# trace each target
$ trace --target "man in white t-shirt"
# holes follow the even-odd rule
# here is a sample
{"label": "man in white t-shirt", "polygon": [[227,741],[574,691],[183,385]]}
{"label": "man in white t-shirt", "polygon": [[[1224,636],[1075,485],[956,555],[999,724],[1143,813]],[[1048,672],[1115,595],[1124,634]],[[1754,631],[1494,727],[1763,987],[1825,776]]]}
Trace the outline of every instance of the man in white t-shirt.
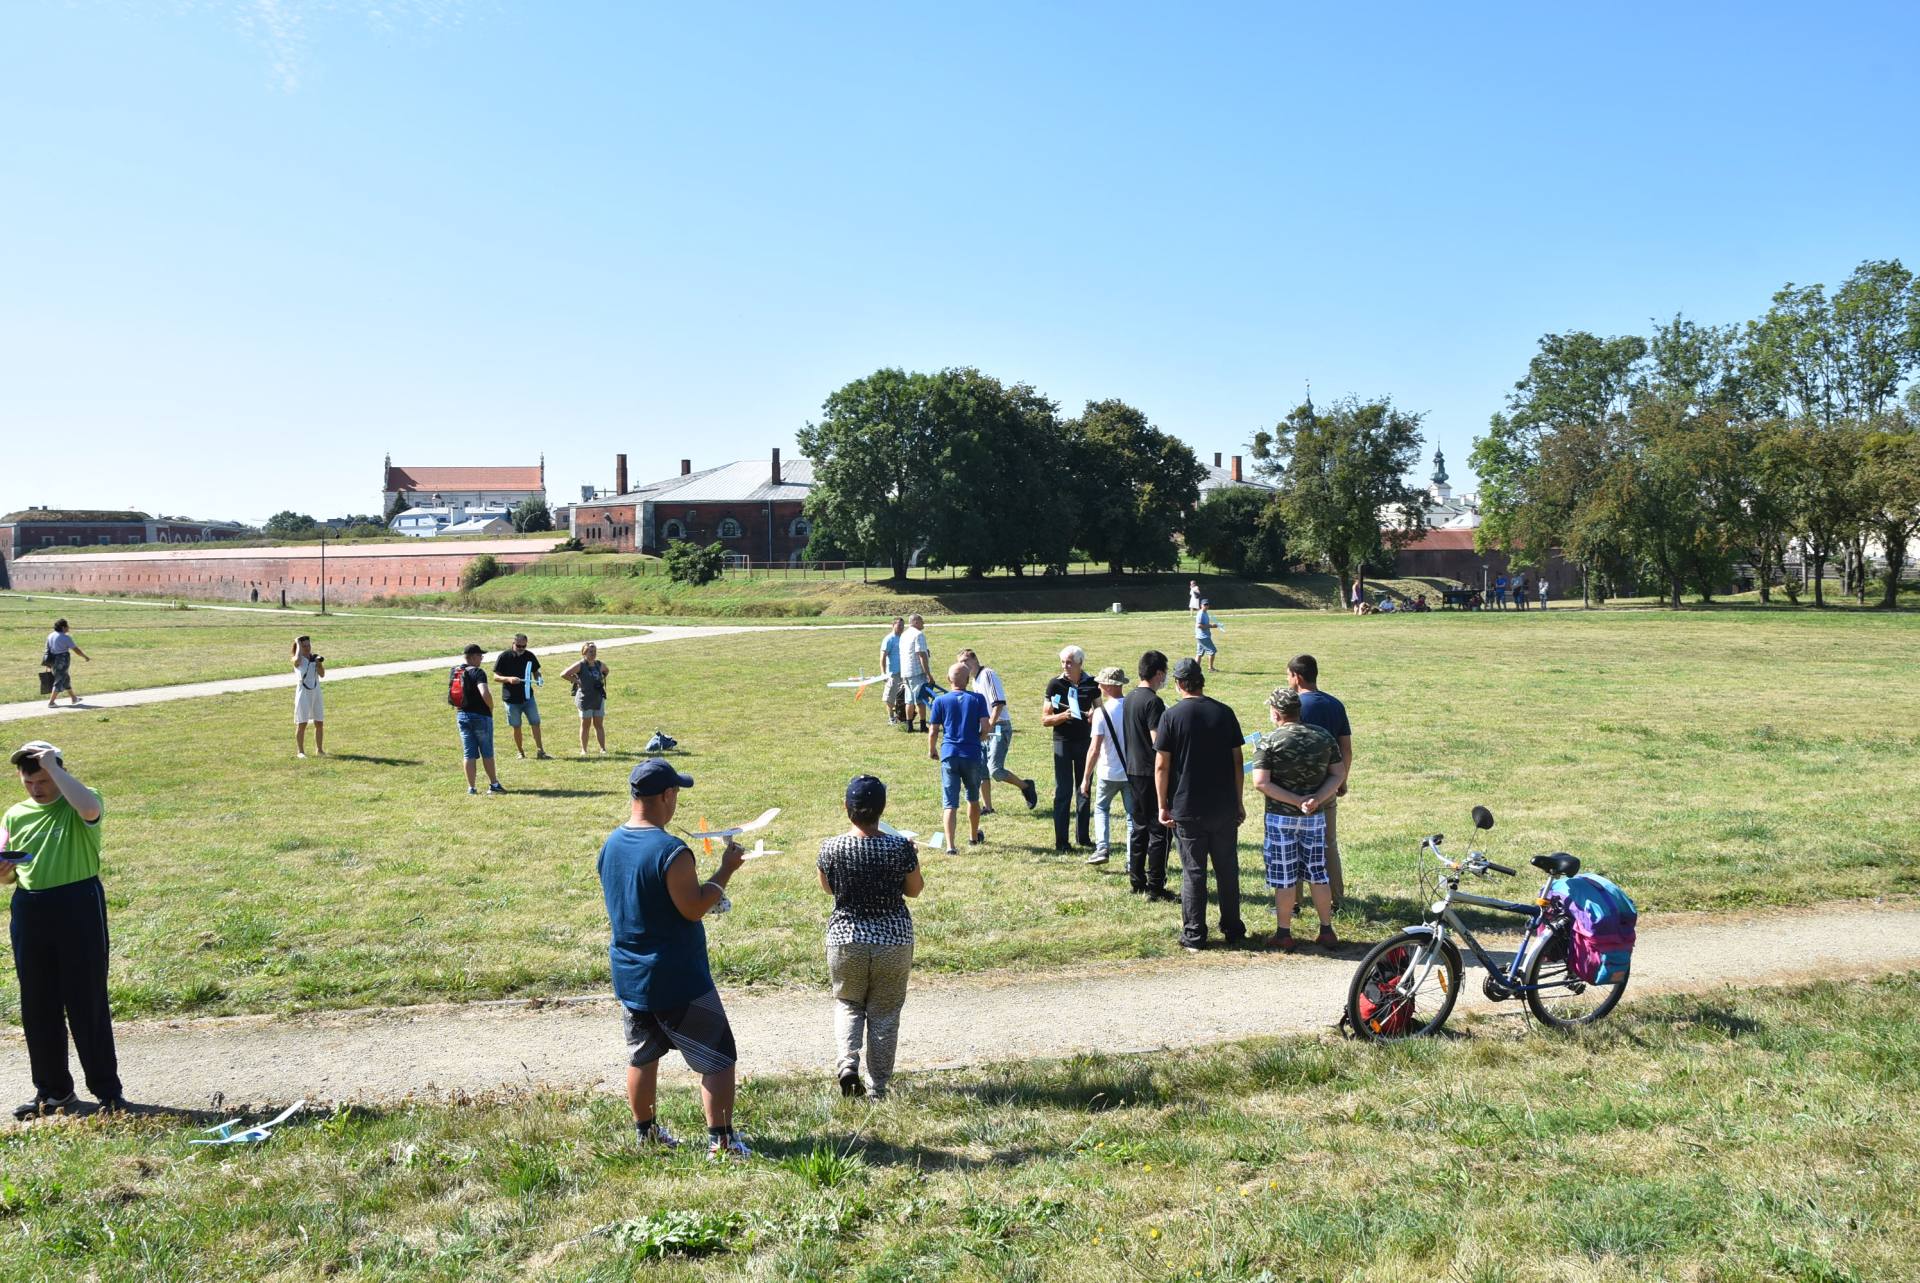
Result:
{"label": "man in white t-shirt", "polygon": [[313,728],[316,755],[324,756],[324,713],[323,694],[320,684],[325,675],[325,659],[313,653],[310,635],[300,635],[295,640],[292,657],[292,666],[297,678],[295,705],[296,737],[296,757],[305,759],[305,735],[309,723]]}
{"label": "man in white t-shirt", "polygon": [[1121,706],[1125,694],[1126,674],[1119,666],[1110,666],[1100,671],[1096,678],[1102,695],[1099,707],[1089,715],[1092,733],[1081,791],[1092,799],[1094,849],[1085,862],[1091,865],[1105,864],[1110,857],[1111,803],[1116,796],[1122,800],[1124,818],[1131,821],[1131,806]]}
{"label": "man in white t-shirt", "polygon": [[907,705],[906,711],[908,732],[914,730],[913,720],[915,712],[919,712],[921,732],[927,731],[927,715],[932,703],[930,651],[925,634],[925,625],[921,614],[912,614],[908,619],[906,628],[900,636],[900,654],[902,670],[906,685]]}
{"label": "man in white t-shirt", "polygon": [[986,749],[989,775],[982,785],[982,815],[993,814],[991,783],[996,780],[1013,785],[1020,791],[1030,810],[1037,805],[1037,788],[1033,780],[1020,777],[1006,766],[1013,730],[1005,689],[996,671],[984,666],[974,650],[966,648],[957,653],[959,661],[967,666],[971,675],[968,688],[985,699],[989,709],[989,731]]}

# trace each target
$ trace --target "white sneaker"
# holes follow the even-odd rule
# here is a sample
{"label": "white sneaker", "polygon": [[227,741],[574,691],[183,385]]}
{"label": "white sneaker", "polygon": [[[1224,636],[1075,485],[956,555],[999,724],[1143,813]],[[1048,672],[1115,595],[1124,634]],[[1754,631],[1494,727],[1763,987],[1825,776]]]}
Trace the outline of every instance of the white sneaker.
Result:
{"label": "white sneaker", "polygon": [[744,1160],[752,1157],[752,1151],[736,1133],[731,1135],[725,1140],[710,1140],[708,1156],[711,1161]]}
{"label": "white sneaker", "polygon": [[638,1136],[640,1146],[644,1149],[656,1148],[671,1151],[677,1149],[681,1142],[673,1136],[664,1124],[656,1122],[647,1134]]}

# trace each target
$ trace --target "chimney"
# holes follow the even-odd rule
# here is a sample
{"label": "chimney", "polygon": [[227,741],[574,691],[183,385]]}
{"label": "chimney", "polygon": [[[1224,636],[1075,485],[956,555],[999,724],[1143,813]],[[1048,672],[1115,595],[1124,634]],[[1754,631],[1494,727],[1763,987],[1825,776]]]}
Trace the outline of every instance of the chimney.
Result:
{"label": "chimney", "polygon": [[771,456],[771,479],[773,485],[780,485],[782,480],[781,469],[781,451],[777,447],[772,449]]}
{"label": "chimney", "polygon": [[683,458],[680,462],[680,475],[685,476],[690,475],[691,471],[691,460]]}
{"label": "chimney", "polygon": [[1213,466],[1217,469],[1222,466],[1222,453],[1216,452],[1213,456]]}
{"label": "chimney", "polygon": [[617,453],[616,457],[615,474],[615,494],[627,494],[629,487],[628,461],[626,453]]}
{"label": "chimney", "polygon": [[1231,480],[1236,483],[1242,482],[1242,456],[1235,455],[1231,457]]}

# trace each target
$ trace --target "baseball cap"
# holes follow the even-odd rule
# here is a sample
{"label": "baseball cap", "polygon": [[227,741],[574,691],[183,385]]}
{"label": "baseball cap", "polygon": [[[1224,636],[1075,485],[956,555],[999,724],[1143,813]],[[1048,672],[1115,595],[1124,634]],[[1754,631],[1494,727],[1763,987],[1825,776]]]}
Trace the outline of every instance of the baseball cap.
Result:
{"label": "baseball cap", "polygon": [[1172,678],[1177,682],[1184,682],[1203,677],[1203,671],[1197,660],[1191,657],[1183,657],[1175,662],[1171,671]]}
{"label": "baseball cap", "polygon": [[1124,670],[1118,666],[1109,666],[1099,671],[1096,678],[1096,683],[1104,685],[1125,685],[1127,680]]}
{"label": "baseball cap", "polygon": [[1302,708],[1302,701],[1299,693],[1288,687],[1274,689],[1266,701],[1269,706],[1285,714],[1297,716]]}
{"label": "baseball cap", "polygon": [[25,759],[44,753],[51,753],[57,763],[63,760],[60,750],[55,746],[45,741],[35,740],[24,744],[10,755],[10,763],[17,768]]}
{"label": "baseball cap", "polygon": [[641,762],[630,773],[629,782],[632,795],[637,798],[658,795],[672,788],[691,788],[694,784],[693,778],[679,773],[665,759],[656,757]]}
{"label": "baseball cap", "polygon": [[852,778],[847,786],[845,797],[845,805],[851,809],[871,812],[883,809],[886,803],[887,791],[884,782],[874,776],[863,774]]}

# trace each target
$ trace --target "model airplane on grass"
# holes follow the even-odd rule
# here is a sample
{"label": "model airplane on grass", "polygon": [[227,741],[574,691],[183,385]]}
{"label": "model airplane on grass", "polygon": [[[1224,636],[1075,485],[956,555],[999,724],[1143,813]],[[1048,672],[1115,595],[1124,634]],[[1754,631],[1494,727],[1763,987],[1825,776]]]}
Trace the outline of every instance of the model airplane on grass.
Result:
{"label": "model airplane on grass", "polygon": [[296,1102],[270,1121],[235,1133],[233,1129],[241,1124],[242,1119],[236,1118],[203,1130],[210,1134],[206,1137],[190,1140],[188,1144],[211,1146],[257,1143],[270,1139],[273,1130],[304,1108],[306,1102],[302,1099]]}

